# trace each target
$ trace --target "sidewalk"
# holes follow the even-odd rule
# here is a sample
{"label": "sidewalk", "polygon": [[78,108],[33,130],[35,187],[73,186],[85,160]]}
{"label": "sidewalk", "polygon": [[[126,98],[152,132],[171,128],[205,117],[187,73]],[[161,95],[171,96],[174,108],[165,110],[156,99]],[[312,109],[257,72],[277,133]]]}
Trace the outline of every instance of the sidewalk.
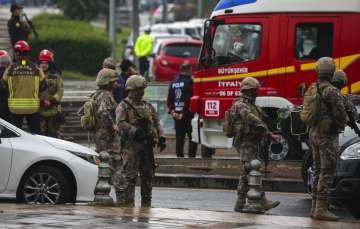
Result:
{"label": "sidewalk", "polygon": [[2,228],[155,228],[212,228],[220,229],[245,228],[268,229],[272,228],[283,229],[337,229],[341,228],[352,229],[359,228],[359,221],[353,220],[349,220],[337,222],[331,222],[312,220],[311,218],[248,214],[227,212],[200,211],[176,209],[152,208],[150,209],[138,208],[93,207],[82,205],[67,205],[59,206],[27,205],[0,204],[0,220]]}

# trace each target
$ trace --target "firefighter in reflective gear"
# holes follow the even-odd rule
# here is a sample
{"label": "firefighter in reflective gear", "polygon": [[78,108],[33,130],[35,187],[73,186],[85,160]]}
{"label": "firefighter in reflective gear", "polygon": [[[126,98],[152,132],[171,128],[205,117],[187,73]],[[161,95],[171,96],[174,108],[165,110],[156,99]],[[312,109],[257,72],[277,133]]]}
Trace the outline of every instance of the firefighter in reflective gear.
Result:
{"label": "firefighter in reflective gear", "polygon": [[150,37],[151,30],[149,26],[148,28],[146,28],[145,32],[138,37],[135,44],[135,54],[139,60],[139,62],[140,74],[145,76],[148,72],[149,68],[149,64],[148,57],[152,54],[153,44],[153,40],[151,36]]}
{"label": "firefighter in reflective gear", "polygon": [[334,87],[331,83],[336,66],[332,58],[328,57],[322,57],[317,61],[316,70],[318,74],[318,92],[321,97],[320,111],[316,122],[310,127],[309,136],[313,152],[314,171],[313,197],[312,202],[311,217],[322,220],[336,220],[339,218],[328,210],[328,202],[330,190],[335,174],[337,158],[339,153],[338,135],[344,128],[349,119],[346,113],[343,99],[338,89]]}
{"label": "firefighter in reflective gear", "polygon": [[[247,77],[241,82],[241,95],[239,99],[235,101],[229,111],[226,111],[230,117],[229,119],[225,119],[225,124],[231,120],[235,120],[230,124],[233,131],[234,142],[233,144],[240,156],[240,161],[241,165],[239,181],[237,193],[237,201],[235,207],[235,211],[243,212],[247,200],[247,192],[249,191],[248,178],[248,174],[250,171],[250,162],[256,159],[260,146],[259,144],[263,138],[268,137],[272,138],[273,140],[277,140],[277,136],[273,135],[268,129],[267,125],[263,122],[264,115],[262,110],[254,104],[258,94],[258,90],[260,87],[260,83],[255,78]],[[274,202],[266,199],[264,190],[261,195],[262,210],[266,211],[279,205],[281,203],[277,201]]]}
{"label": "firefighter in reflective gear", "polygon": [[158,115],[151,103],[143,100],[144,91],[146,86],[146,81],[142,76],[136,75],[131,75],[127,81],[125,86],[128,91],[128,96],[117,106],[116,113],[116,122],[121,136],[119,154],[113,158],[114,172],[112,180],[116,193],[118,206],[134,206],[135,187],[138,174],[140,172],[141,196],[141,207],[150,207],[152,194],[152,181],[155,167],[153,147],[157,145],[161,151],[166,147],[161,126],[160,125]]}
{"label": "firefighter in reflective gear", "polygon": [[61,107],[61,100],[63,96],[64,90],[63,81],[61,77],[61,72],[57,70],[54,66],[54,55],[50,50],[45,49],[40,51],[39,56],[39,63],[40,67],[44,72],[46,77],[46,81],[47,87],[41,91],[40,96],[40,104],[41,126],[41,131],[43,135],[52,137],[59,138],[60,134],[60,127],[63,121],[63,117]]}
{"label": "firefighter in reflective gear", "polygon": [[189,107],[190,99],[193,94],[193,82],[191,76],[192,71],[192,67],[189,62],[185,62],[181,65],[180,74],[176,78],[176,79],[171,82],[169,86],[167,102],[169,113],[173,116],[175,125],[176,137],[176,153],[177,157],[184,157],[183,151],[186,133],[188,135],[189,141],[188,158],[196,156],[197,145],[194,141],[193,143],[191,135],[192,131],[191,121],[194,116],[194,114],[190,112]]}
{"label": "firefighter in reflective gear", "polygon": [[0,118],[1,118],[9,122],[10,122],[9,116],[8,101],[8,92],[7,88],[5,84],[1,83],[2,82],[1,80],[3,76],[5,71],[11,63],[11,59],[7,51],[3,50],[0,50]]}
{"label": "firefighter in reflective gear", "polygon": [[28,60],[28,56],[30,48],[26,41],[17,41],[14,47],[14,53],[16,57],[15,62],[11,64],[5,72],[2,80],[6,83],[9,91],[8,104],[12,121],[15,126],[22,128],[24,118],[26,118],[30,132],[36,134],[40,134],[40,118],[39,113],[40,101],[39,97],[40,93],[40,83],[44,81],[45,76],[42,70]]}

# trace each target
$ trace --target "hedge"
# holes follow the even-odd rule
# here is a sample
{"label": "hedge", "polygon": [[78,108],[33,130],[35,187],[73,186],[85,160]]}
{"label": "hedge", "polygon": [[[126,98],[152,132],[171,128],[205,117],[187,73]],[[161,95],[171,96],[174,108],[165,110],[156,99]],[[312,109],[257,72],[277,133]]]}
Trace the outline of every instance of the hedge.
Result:
{"label": "hedge", "polygon": [[95,75],[101,67],[103,59],[110,55],[111,51],[111,44],[104,29],[94,27],[87,23],[82,21],[72,20],[66,18],[60,14],[48,14],[44,13],[33,18],[33,22],[35,25],[40,38],[36,39],[33,35],[30,40],[33,56],[37,56],[40,50],[47,49],[54,51],[55,55],[55,63],[63,70],[79,72],[90,75]]}

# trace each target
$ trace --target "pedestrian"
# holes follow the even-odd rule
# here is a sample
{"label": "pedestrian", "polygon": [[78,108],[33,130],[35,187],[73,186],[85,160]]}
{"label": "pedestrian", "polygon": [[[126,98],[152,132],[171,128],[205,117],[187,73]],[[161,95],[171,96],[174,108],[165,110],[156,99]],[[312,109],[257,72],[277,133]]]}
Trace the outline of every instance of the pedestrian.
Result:
{"label": "pedestrian", "polygon": [[119,85],[118,86],[114,92],[114,97],[117,102],[118,103],[119,103],[124,99],[127,97],[127,92],[125,88],[125,84],[128,78],[132,75],[138,74],[135,68],[135,65],[129,60],[125,59],[121,62],[120,67],[121,73],[119,74],[117,84]]}
{"label": "pedestrian", "polygon": [[[358,121],[360,117],[355,106],[351,100],[351,94],[341,94],[341,95],[343,98],[345,109],[349,117],[350,118],[354,121]],[[348,81],[348,79],[346,73],[342,70],[336,70],[334,73],[331,83],[332,83],[332,85],[339,89],[339,91],[347,85]]]}
{"label": "pedestrian", "polygon": [[190,104],[190,99],[193,94],[192,65],[188,62],[184,62],[181,66],[180,71],[175,80],[171,81],[169,86],[167,102],[168,110],[172,116],[174,120],[176,136],[176,157],[184,157],[184,146],[186,134],[189,139],[188,158],[195,158],[197,149],[197,143],[192,141],[192,128],[191,121],[194,117],[194,113],[190,112],[189,106]]}
{"label": "pedestrian", "polygon": [[166,147],[161,126],[160,125],[158,115],[151,103],[143,100],[144,91],[146,87],[146,81],[141,75],[132,75],[126,82],[126,89],[129,95],[117,106],[116,113],[116,121],[121,138],[119,156],[114,161],[114,173],[112,177],[112,181],[115,188],[117,200],[117,206],[134,206],[135,187],[138,174],[140,172],[141,198],[141,207],[151,207],[152,189],[152,181],[154,174],[155,167],[153,147],[158,146],[161,152]]}
{"label": "pedestrian", "polygon": [[115,139],[115,133],[118,129],[116,125],[115,118],[115,111],[117,104],[113,97],[113,90],[117,87],[117,83],[116,72],[111,69],[104,68],[99,71],[97,76],[96,83],[99,89],[92,95],[92,99],[94,99],[94,106],[95,128],[94,136],[95,148],[96,152],[106,151],[110,153],[110,154],[116,150],[114,145]]}
{"label": "pedestrian", "polygon": [[3,76],[6,69],[8,68],[11,63],[11,59],[7,51],[3,50],[0,50],[0,118],[1,118],[9,122],[10,122],[9,116],[8,101],[8,91],[6,85],[1,83],[2,82],[1,80]]}
{"label": "pedestrian", "polygon": [[312,200],[311,217],[322,220],[338,220],[338,217],[328,210],[329,198],[330,189],[334,179],[337,159],[339,152],[338,134],[344,130],[345,126],[349,119],[346,113],[344,103],[341,95],[338,89],[334,87],[331,83],[336,66],[333,59],[329,57],[321,57],[316,64],[316,71],[318,75],[318,81],[310,86],[305,95],[303,110],[308,106],[306,97],[315,89],[315,93],[319,96],[319,100],[313,100],[312,104],[316,106],[316,118],[313,122],[309,123],[309,135],[311,147],[313,152],[314,170],[313,196]]}
{"label": "pedestrian", "polygon": [[[235,211],[240,212],[245,212],[244,208],[247,202],[247,194],[249,190],[249,186],[248,175],[250,171],[250,162],[256,159],[260,148],[260,142],[265,138],[269,138],[276,140],[278,137],[272,134],[263,120],[264,118],[264,113],[259,107],[254,104],[260,87],[260,84],[256,78],[248,77],[241,82],[241,97],[235,101],[231,107],[226,113],[225,126],[229,126],[225,132],[229,138],[233,136],[234,140],[233,144],[240,156],[240,173],[239,182],[237,190],[237,200],[235,206]],[[266,198],[264,191],[261,191],[261,211],[265,211],[274,208],[281,203],[278,201],[271,201]]]}
{"label": "pedestrian", "polygon": [[26,118],[30,132],[34,134],[40,134],[40,118],[39,111],[40,103],[39,92],[44,84],[45,76],[44,72],[35,65],[34,63],[30,62],[29,57],[30,47],[26,41],[17,41],[14,47],[15,60],[8,68],[5,72],[2,80],[7,86],[9,92],[8,105],[10,112],[12,123],[19,128],[22,128],[24,118]]}
{"label": "pedestrian", "polygon": [[135,54],[137,57],[139,61],[140,74],[144,76],[148,76],[149,66],[149,61],[148,59],[151,54],[152,56],[153,46],[153,39],[150,35],[151,31],[150,27],[147,27],[144,32],[144,33],[140,35],[137,39],[135,43]]}
{"label": "pedestrian", "polygon": [[63,117],[61,105],[61,101],[63,96],[64,90],[63,81],[61,76],[61,72],[55,67],[54,62],[54,55],[50,50],[45,49],[40,51],[38,59],[40,68],[42,69],[45,75],[45,79],[47,86],[40,94],[40,110],[41,122],[40,120],[41,127],[41,131],[43,135],[52,137],[59,138],[60,134],[60,128],[63,121]]}
{"label": "pedestrian", "polygon": [[27,40],[29,36],[32,32],[32,30],[28,23],[28,21],[22,20],[21,16],[23,7],[16,3],[11,5],[10,10],[12,14],[11,18],[8,21],[8,32],[9,34],[12,47],[14,47],[15,43],[18,41],[22,40],[27,41]]}

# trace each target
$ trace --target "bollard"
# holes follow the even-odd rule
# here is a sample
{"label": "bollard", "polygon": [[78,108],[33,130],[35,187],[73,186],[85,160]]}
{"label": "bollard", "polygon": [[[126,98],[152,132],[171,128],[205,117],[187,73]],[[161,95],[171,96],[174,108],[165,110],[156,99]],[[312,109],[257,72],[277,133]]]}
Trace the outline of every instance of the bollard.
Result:
{"label": "bollard", "polygon": [[244,208],[243,207],[243,212],[256,213],[260,214],[265,213],[265,211],[263,207],[261,202],[262,198],[262,175],[260,171],[261,163],[259,160],[252,160],[250,163],[251,170],[249,174],[248,175],[248,180],[249,190],[247,193],[247,202]]}
{"label": "bollard", "polygon": [[98,180],[94,191],[95,197],[94,201],[91,205],[112,206],[114,203],[113,199],[110,196],[111,187],[109,183],[110,182],[111,174],[109,162],[110,158],[110,156],[106,151],[102,151],[100,154],[100,163],[98,167],[99,170],[98,175]]}

